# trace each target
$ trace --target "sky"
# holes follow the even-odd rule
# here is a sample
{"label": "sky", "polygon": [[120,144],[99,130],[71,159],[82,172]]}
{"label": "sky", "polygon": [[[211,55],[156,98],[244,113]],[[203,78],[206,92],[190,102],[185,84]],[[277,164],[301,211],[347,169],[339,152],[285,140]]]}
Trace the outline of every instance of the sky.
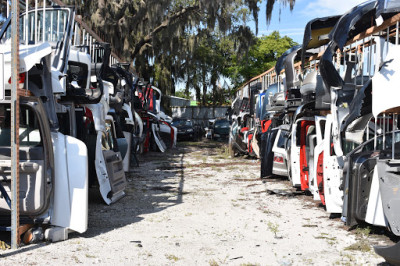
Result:
{"label": "sky", "polygon": [[[267,26],[265,17],[266,7],[265,0],[263,0],[259,14],[259,25],[258,36],[269,35],[272,31],[276,30],[280,32],[282,36],[286,35],[301,44],[306,23],[314,18],[335,15],[340,15],[351,9],[353,7],[365,1],[363,0],[296,0],[294,8],[291,12],[289,6],[281,7],[281,13],[279,16],[279,3],[275,4],[270,25]],[[250,22],[249,25],[255,33],[255,26],[254,22]]]}

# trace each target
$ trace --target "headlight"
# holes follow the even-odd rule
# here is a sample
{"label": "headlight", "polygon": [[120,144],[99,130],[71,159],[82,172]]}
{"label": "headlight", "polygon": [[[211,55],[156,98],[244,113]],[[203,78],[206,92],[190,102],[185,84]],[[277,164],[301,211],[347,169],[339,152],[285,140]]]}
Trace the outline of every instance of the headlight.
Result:
{"label": "headlight", "polygon": [[193,132],[193,129],[187,129],[187,132]]}

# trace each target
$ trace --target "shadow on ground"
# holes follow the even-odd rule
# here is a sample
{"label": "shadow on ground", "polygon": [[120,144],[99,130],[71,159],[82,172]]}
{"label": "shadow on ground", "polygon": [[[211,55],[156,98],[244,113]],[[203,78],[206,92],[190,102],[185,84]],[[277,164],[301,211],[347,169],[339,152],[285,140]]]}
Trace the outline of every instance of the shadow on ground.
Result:
{"label": "shadow on ground", "polygon": [[[187,153],[196,149],[209,149],[217,147],[218,143],[203,142],[197,143],[188,143],[178,144],[177,149],[169,149],[165,153],[155,152],[150,152],[139,157],[139,167],[131,169],[131,172],[126,174],[128,185],[125,191],[126,196],[112,205],[108,206],[103,201],[97,188],[89,188],[89,214],[88,229],[84,234],[72,233],[69,234],[69,239],[80,238],[78,237],[89,238],[94,237],[102,234],[143,220],[143,215],[162,211],[168,208],[183,203],[185,193],[184,190],[185,177],[184,160]],[[0,254],[0,257],[8,257],[20,253],[28,252],[44,246],[50,243],[43,242],[33,245],[26,246],[18,250],[4,254]],[[9,232],[0,232],[0,240],[8,244],[11,242]]]}

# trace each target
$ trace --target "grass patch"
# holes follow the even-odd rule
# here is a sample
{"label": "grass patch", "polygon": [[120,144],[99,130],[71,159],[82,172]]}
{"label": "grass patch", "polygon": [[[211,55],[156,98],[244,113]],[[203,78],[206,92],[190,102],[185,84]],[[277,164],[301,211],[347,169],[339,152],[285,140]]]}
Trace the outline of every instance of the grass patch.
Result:
{"label": "grass patch", "polygon": [[230,154],[229,147],[227,145],[223,145],[218,151],[218,158],[223,159],[228,159],[230,158]]}
{"label": "grass patch", "polygon": [[371,231],[371,227],[367,226],[365,227],[357,227],[355,231],[357,242],[345,248],[345,250],[354,251],[369,252],[371,251],[371,247],[368,240],[368,237]]}
{"label": "grass patch", "polygon": [[356,251],[367,252],[371,251],[371,247],[368,240],[364,238],[357,241],[357,242],[345,248],[344,250],[352,251]]}
{"label": "grass patch", "polygon": [[355,231],[356,236],[359,237],[364,238],[368,237],[371,231],[371,228],[368,226],[364,227],[357,227]]}

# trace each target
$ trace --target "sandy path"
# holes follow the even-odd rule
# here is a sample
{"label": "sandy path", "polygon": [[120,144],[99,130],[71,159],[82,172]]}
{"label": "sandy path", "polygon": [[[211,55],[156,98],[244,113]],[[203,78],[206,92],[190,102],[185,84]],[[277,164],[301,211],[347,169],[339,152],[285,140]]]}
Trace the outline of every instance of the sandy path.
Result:
{"label": "sandy path", "polygon": [[[141,158],[142,164],[129,175],[129,186],[126,197],[112,206],[107,206],[102,203],[96,192],[92,190],[89,219],[89,230],[84,234],[70,234],[70,240],[53,244],[44,243],[26,246],[16,251],[0,251],[0,265],[22,264],[27,265],[70,265],[80,263],[86,264],[165,265],[175,264],[182,265],[258,265],[321,265],[344,264],[375,265],[384,261],[372,251],[372,244],[390,241],[385,237],[367,234],[368,228],[347,232],[339,218],[330,219],[328,214],[307,196],[281,196],[268,194],[266,189],[281,189],[292,191],[288,182],[282,179],[258,180],[260,163],[240,158],[228,159],[222,143],[204,142],[198,145],[180,144],[179,148],[166,154],[151,153]],[[364,250],[358,252],[359,246]]]}

